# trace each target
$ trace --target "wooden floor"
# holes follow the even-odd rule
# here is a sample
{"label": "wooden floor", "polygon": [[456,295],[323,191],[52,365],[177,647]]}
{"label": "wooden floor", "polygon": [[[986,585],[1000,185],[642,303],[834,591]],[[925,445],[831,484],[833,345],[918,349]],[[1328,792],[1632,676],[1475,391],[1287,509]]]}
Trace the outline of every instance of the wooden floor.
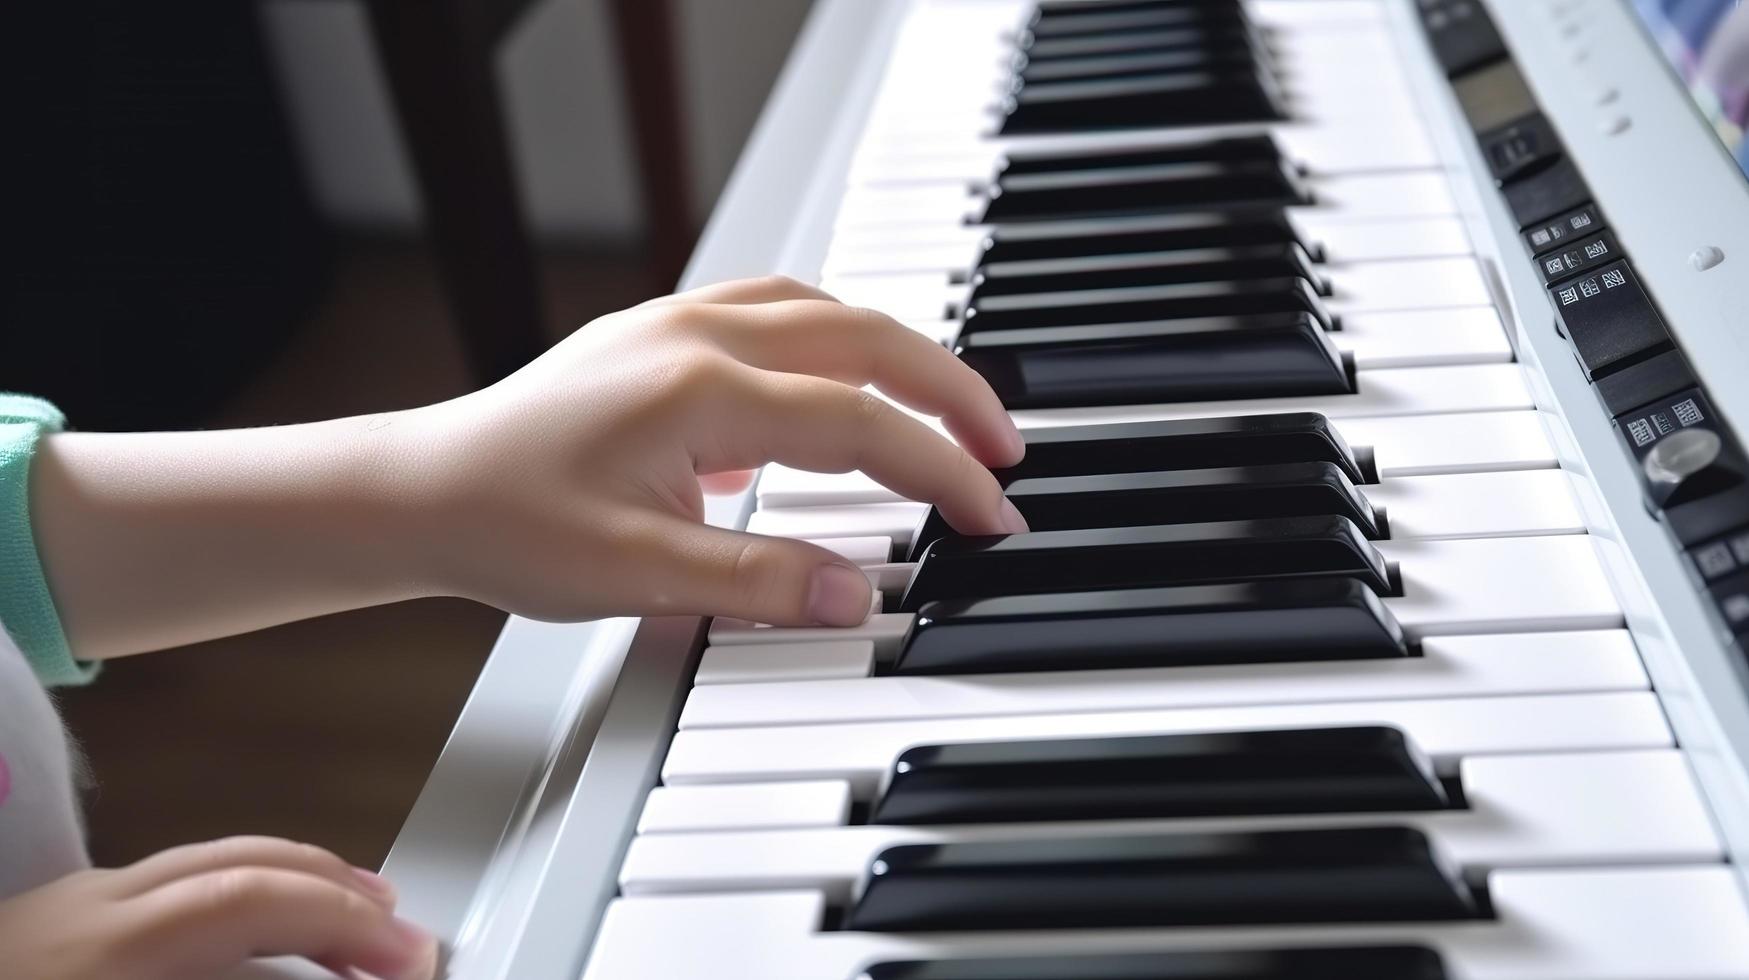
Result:
{"label": "wooden floor", "polygon": [[[108,664],[98,684],[62,695],[63,712],[89,760],[93,783],[85,799],[93,856],[101,865],[124,863],[174,844],[239,833],[267,833],[322,844],[361,866],[379,866],[438,753],[504,619],[500,612],[462,600],[428,600],[353,612]],[[283,423],[406,407],[450,397],[467,389],[461,354],[423,249],[404,243],[357,243],[346,248],[332,295],[271,369],[213,421],[213,427]],[[553,254],[546,258],[546,278],[555,337],[597,316],[660,293],[636,255],[606,251]]]}

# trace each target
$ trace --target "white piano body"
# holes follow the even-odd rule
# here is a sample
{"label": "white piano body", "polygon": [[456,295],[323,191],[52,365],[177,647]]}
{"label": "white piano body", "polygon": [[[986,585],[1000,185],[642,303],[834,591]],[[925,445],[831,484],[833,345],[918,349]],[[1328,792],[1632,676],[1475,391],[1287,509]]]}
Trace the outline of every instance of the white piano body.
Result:
{"label": "white piano body", "polygon": [[[1422,224],[1369,233],[1315,208],[1303,223],[1357,261],[1340,268],[1356,328],[1342,338],[1373,387],[1436,400],[1447,382],[1474,426],[1439,411],[1407,428],[1354,409],[1350,442],[1378,446],[1393,525],[1427,541],[1394,543],[1401,561],[1495,562],[1503,603],[1520,575],[1565,576],[1559,631],[1523,648],[1470,635],[1430,641],[1421,667],[1381,676],[1341,664],[1284,675],[1220,668],[1058,689],[903,678],[723,686],[686,703],[707,631],[700,619],[508,624],[386,865],[410,915],[450,944],[449,976],[480,980],[742,977],[853,980],[872,960],[947,955],[1410,941],[1436,946],[1454,977],[1749,977],[1749,922],[1740,860],[1749,844],[1749,708],[1743,664],[1661,524],[1644,507],[1637,473],[1566,342],[1408,0],[1250,0],[1258,21],[1327,32],[1305,43],[1316,57],[1362,37],[1366,55],[1396,60],[1396,72],[1364,64],[1306,96],[1324,122],[1276,129],[1287,151],[1327,165],[1307,175],[1338,208],[1409,208]],[[875,847],[942,835],[826,822],[780,832],[687,823],[688,801],[740,781],[793,781],[782,805],[830,812],[901,747],[931,736],[1117,732],[1331,723],[1354,717],[1399,723],[1506,816],[1441,815],[1418,822],[1467,868],[1482,869],[1501,920],[1490,924],[1157,930],[998,937],[820,932],[822,908],[845,897]],[[967,142],[976,114],[949,96],[933,111],[900,118],[891,107],[920,90],[970,85],[967,70],[919,68],[963,48],[988,56],[948,28],[1007,24],[1027,5],[1015,0],[820,0],[687,272],[685,286],[773,271],[820,282],[929,328],[941,305],[934,269],[970,260],[974,241],[945,223],[938,240],[908,230],[963,190],[897,180],[908,166],[982,173],[990,151]],[[1749,193],[1623,5],[1608,0],[1495,0],[1487,6],[1724,418],[1749,425],[1749,330],[1740,329],[1749,247]],[[710,501],[710,521],[764,530],[869,535],[915,523],[873,487],[773,471],[757,494]],[[1475,309],[1424,326],[1461,350],[1453,355],[1364,327],[1367,290],[1390,294],[1386,309],[1416,305],[1404,278]],[[1392,608],[1425,635],[1482,633],[1432,587]],[[1450,483],[1429,449],[1506,460],[1480,483]],[[676,832],[633,841],[652,788],[661,783]],[[1727,256],[1719,271],[1699,271],[1690,254],[1707,245]],[[1513,495],[1524,508],[1500,513],[1465,497]],[[1122,409],[1059,413],[1056,422],[1124,418]],[[1390,258],[1419,250],[1440,268],[1392,266]],[[860,150],[866,130],[897,147],[888,157]],[[834,766],[850,781],[793,782]],[[1021,413],[1023,424],[1053,424],[1051,412]],[[747,642],[724,625],[711,643]],[[852,635],[886,643],[878,623]],[[888,70],[897,49],[914,77]],[[1378,76],[1402,83],[1361,96]],[[1535,505],[1554,479],[1557,504]]]}

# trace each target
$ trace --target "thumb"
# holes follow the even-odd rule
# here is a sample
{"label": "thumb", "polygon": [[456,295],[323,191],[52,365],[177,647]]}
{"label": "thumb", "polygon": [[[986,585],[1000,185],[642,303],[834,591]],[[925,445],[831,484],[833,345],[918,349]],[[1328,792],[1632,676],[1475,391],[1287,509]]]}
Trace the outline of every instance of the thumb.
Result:
{"label": "thumb", "polygon": [[653,538],[661,543],[649,557],[659,566],[647,570],[651,581],[661,582],[668,606],[702,614],[734,617],[775,625],[799,626],[806,625],[854,626],[867,620],[872,600],[872,585],[864,572],[837,554],[808,542],[722,529],[673,518],[663,518],[666,525]]}
{"label": "thumb", "polygon": [[170,977],[217,975],[257,956],[298,955],[334,968],[353,968],[384,980],[431,980],[436,971],[436,943],[422,931],[393,917],[384,907],[354,889],[312,874],[267,867],[235,867],[182,878],[129,901],[140,949],[152,966],[148,975]]}

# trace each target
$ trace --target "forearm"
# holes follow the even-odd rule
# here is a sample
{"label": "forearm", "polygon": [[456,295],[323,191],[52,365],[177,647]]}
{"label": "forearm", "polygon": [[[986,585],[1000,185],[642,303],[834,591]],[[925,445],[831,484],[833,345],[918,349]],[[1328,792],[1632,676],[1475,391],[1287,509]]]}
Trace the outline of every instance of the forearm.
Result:
{"label": "forearm", "polygon": [[429,594],[435,586],[413,574],[421,536],[414,528],[424,510],[409,441],[398,437],[409,416],[394,414],[262,429],[132,434],[64,433],[44,438],[31,467],[31,527],[71,649],[81,659],[101,659],[210,639],[320,614]]}

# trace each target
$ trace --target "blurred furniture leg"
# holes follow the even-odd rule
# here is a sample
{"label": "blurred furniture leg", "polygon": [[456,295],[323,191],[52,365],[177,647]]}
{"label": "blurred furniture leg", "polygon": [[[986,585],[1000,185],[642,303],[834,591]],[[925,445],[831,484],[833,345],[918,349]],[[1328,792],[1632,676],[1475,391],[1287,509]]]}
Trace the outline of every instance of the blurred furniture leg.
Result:
{"label": "blurred furniture leg", "polygon": [[522,3],[484,3],[473,0],[370,0],[367,6],[421,192],[426,224],[442,280],[474,372],[481,383],[491,383],[518,368],[546,348],[542,291],[534,254],[523,220],[494,70],[495,43]]}
{"label": "blurred furniture leg", "polygon": [[692,250],[695,233],[681,99],[676,33],[671,0],[609,0],[615,30],[627,105],[637,149],[637,165],[655,274],[664,289],[674,287]]}

